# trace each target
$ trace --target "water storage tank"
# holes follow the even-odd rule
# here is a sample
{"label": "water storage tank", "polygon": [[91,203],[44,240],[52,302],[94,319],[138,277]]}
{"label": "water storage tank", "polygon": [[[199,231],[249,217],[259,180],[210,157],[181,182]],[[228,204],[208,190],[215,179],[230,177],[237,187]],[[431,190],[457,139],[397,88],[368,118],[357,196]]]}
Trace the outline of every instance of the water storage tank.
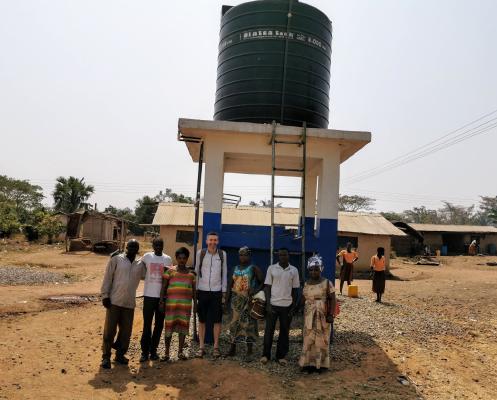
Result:
{"label": "water storage tank", "polygon": [[300,126],[306,121],[308,127],[328,128],[329,118],[330,65],[332,32],[331,22],[326,15],[314,7],[295,0],[262,0],[244,3],[234,7],[223,6],[221,22],[217,77],[217,86],[214,119],[219,120],[270,123],[274,120],[282,124]]}

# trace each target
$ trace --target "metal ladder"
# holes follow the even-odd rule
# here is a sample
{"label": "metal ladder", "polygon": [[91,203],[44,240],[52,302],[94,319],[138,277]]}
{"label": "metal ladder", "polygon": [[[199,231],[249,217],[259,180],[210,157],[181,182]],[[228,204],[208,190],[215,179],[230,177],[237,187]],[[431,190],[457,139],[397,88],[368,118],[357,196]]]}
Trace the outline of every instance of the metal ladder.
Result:
{"label": "metal ladder", "polygon": [[[293,238],[301,240],[301,252],[297,253],[301,256],[301,282],[305,276],[305,239],[306,235],[305,228],[305,192],[306,162],[307,155],[306,150],[306,122],[303,123],[302,132],[298,140],[281,140],[277,139],[276,128],[277,124],[273,120],[272,127],[272,133],[270,143],[272,147],[271,189],[271,222],[270,261],[272,265],[274,262],[275,226],[294,226],[298,228],[298,234]],[[275,199],[300,199],[300,212],[298,224],[285,224],[275,223]],[[295,196],[275,194],[275,178],[278,171],[285,172],[296,172],[301,174],[301,192],[300,196]],[[281,168],[276,165],[276,155],[277,145],[295,145],[301,147],[302,151],[302,155],[301,168]]]}

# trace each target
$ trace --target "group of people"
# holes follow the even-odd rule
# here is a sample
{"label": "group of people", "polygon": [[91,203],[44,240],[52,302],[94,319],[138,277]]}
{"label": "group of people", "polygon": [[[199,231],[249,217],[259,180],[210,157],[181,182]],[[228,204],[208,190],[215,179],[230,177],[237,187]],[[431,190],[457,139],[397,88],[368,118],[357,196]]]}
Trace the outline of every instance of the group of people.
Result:
{"label": "group of people", "polygon": [[[127,365],[129,361],[125,356],[129,346],[133,322],[136,292],[140,281],[144,278],[143,324],[140,362],[160,359],[157,350],[164,330],[165,355],[160,361],[169,361],[171,337],[174,332],[179,335],[178,359],[183,360],[187,358],[184,352],[185,340],[189,333],[192,310],[198,321],[198,337],[199,347],[195,357],[202,358],[206,353],[206,322],[213,324],[213,357],[221,356],[219,345],[223,314],[230,308],[230,320],[227,325],[230,348],[226,356],[235,356],[238,344],[246,344],[247,356],[252,354],[259,335],[258,322],[251,314],[254,296],[265,300],[265,327],[261,362],[265,364],[271,360],[271,353],[276,325],[279,321],[279,333],[275,356],[276,362],[286,366],[289,347],[289,336],[292,317],[300,306],[304,308],[303,325],[303,346],[299,364],[302,369],[317,369],[329,368],[329,345],[331,324],[338,311],[334,283],[322,276],[324,265],[320,256],[312,256],[307,263],[308,277],[299,296],[300,280],[298,270],[290,264],[289,250],[285,248],[278,249],[278,263],[269,266],[265,276],[259,267],[251,263],[251,250],[247,247],[239,248],[239,261],[228,278],[227,253],[218,248],[219,238],[217,233],[211,232],[206,235],[206,249],[199,250],[193,270],[188,267],[189,249],[182,247],[175,251],[175,266],[170,256],[163,254],[164,244],[162,238],[155,238],[152,244],[154,252],[148,252],[138,259],[139,243],[134,239],[127,243],[126,252],[111,256],[106,269],[101,291],[103,304],[106,310],[102,350],[102,368],[111,368],[111,351],[115,348],[115,363]],[[371,266],[374,270],[373,289],[378,295],[379,302],[384,289],[384,252],[380,247],[377,254],[371,258]],[[359,257],[349,246],[336,257],[343,259],[340,276],[340,294],[345,280],[351,284],[354,264]]]}
{"label": "group of people", "polygon": [[[382,296],[385,290],[386,270],[385,248],[381,247],[377,247],[377,253],[371,257],[370,264],[372,283],[372,290],[377,296],[376,302],[381,302]],[[353,280],[353,270],[354,264],[359,258],[357,251],[352,249],[352,243],[348,242],[346,248],[338,253],[336,257],[337,263],[339,263],[342,257],[342,262],[340,272],[340,294],[342,294],[343,288],[345,281],[350,286]]]}

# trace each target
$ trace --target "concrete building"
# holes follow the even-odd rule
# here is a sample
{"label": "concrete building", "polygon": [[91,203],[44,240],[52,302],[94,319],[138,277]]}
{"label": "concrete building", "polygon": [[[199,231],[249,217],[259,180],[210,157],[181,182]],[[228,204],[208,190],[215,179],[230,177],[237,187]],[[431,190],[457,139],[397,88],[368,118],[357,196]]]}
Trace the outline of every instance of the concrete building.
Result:
{"label": "concrete building", "polygon": [[[480,252],[495,255],[497,247],[497,228],[492,226],[454,225],[422,224],[410,223],[396,223],[394,224],[407,233],[412,241],[420,241],[419,237],[422,237],[421,242],[422,246],[429,246],[432,253],[439,249],[442,254],[452,255],[467,254],[469,244],[476,239]],[[410,228],[406,230],[405,226]]]}
{"label": "concrete building", "polygon": [[[369,270],[370,257],[376,253],[377,247],[385,247],[388,266],[390,249],[390,240],[392,236],[402,236],[406,235],[379,214],[338,212],[338,236],[337,243],[331,251],[335,257],[337,248],[343,248],[349,240],[358,250],[360,257],[356,265],[356,270]],[[165,240],[165,252],[171,256],[178,247],[184,246],[193,251],[194,209],[192,204],[174,203],[160,203],[152,224],[160,226],[160,236]],[[222,210],[223,223],[227,232],[233,227],[244,226],[243,238],[252,238],[252,247],[254,261],[264,269],[268,266],[268,243],[251,237],[256,237],[267,230],[270,223],[270,208],[243,206],[237,207],[225,206]],[[290,235],[294,225],[299,219],[299,210],[295,208],[276,208],[277,219],[283,224],[289,224],[286,235]],[[238,260],[237,252],[242,243],[237,247],[222,245],[227,252],[230,266],[234,267]],[[200,221],[200,231],[203,232],[203,217]],[[235,235],[241,231],[237,228],[233,231]],[[267,235],[263,233],[262,237],[267,239]],[[202,209],[200,215],[204,215]]]}
{"label": "concrete building", "polygon": [[[250,219],[243,220],[240,224],[231,224],[224,221],[222,213],[224,173],[234,173],[272,175],[274,165],[278,166],[277,176],[303,176],[298,172],[302,167],[302,147],[280,144],[273,164],[272,138],[277,136],[280,142],[295,142],[303,136],[302,127],[242,122],[215,121],[179,119],[179,140],[194,139],[198,142],[185,142],[193,162],[199,162],[201,152],[199,142],[204,146],[203,160],[205,164],[205,179],[203,201],[203,232],[214,231],[220,233],[221,244],[225,248],[238,248],[244,244],[252,248],[264,248],[267,252],[271,238],[271,229],[266,225],[246,225]],[[303,217],[305,225],[305,241],[306,253],[318,252],[323,257],[325,264],[325,276],[332,277],[337,238],[337,228],[340,164],[370,142],[372,135],[368,132],[357,132],[315,128],[307,128],[305,134],[306,140],[305,197],[305,211]],[[285,231],[285,226],[275,227],[275,239],[274,248],[287,247],[293,252],[300,252],[301,244]],[[268,256],[263,262],[269,264]],[[275,192],[282,193],[276,187]],[[301,262],[295,262],[301,268]]]}

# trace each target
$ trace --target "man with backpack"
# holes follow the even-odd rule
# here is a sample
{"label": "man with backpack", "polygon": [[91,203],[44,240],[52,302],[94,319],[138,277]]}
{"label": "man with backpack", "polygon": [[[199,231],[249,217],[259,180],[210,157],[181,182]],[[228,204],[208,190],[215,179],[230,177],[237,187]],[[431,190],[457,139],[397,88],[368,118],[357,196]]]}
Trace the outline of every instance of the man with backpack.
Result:
{"label": "man with backpack", "polygon": [[219,237],[216,232],[208,232],[206,239],[207,248],[200,250],[197,254],[195,269],[197,276],[197,306],[199,322],[198,332],[199,340],[199,350],[196,357],[202,358],[205,354],[205,343],[206,321],[213,322],[214,345],[213,356],[218,358],[221,354],[219,348],[219,338],[221,331],[221,326],[223,310],[227,286],[227,270],[226,253],[222,250],[218,249]]}

